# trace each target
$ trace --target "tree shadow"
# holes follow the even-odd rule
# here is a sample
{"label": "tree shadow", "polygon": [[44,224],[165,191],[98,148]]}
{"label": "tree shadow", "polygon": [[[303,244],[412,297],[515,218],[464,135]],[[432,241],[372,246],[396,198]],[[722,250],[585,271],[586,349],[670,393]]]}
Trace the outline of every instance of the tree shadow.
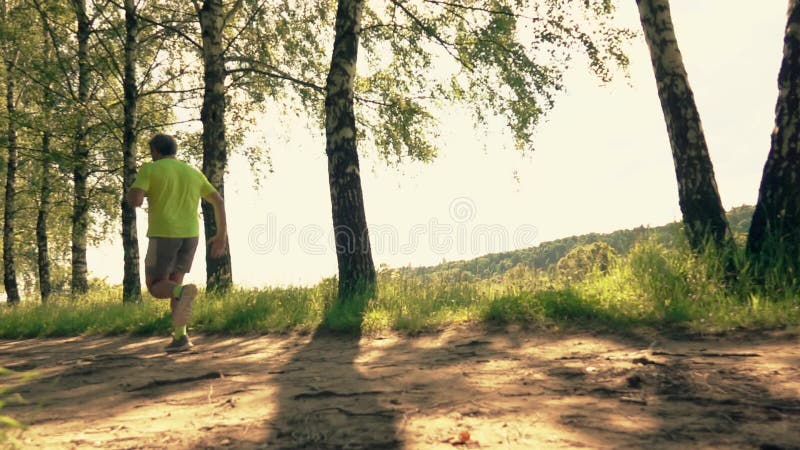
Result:
{"label": "tree shadow", "polygon": [[[796,337],[757,336],[657,338],[660,342],[651,346],[652,336],[622,336],[582,330],[552,331],[469,327],[449,329],[412,338],[388,333],[382,336],[336,333],[322,327],[311,335],[198,337],[200,353],[172,356],[163,354],[164,339],[86,338],[0,342],[0,362],[24,370],[40,370],[40,377],[16,387],[34,404],[10,407],[9,414],[24,413],[33,427],[46,428],[48,433],[73,433],[59,441],[64,446],[119,448],[126,447],[328,449],[452,447],[463,430],[471,435],[459,448],[464,448],[601,448],[697,448],[714,446],[787,449],[800,447],[800,381],[800,349],[796,349]],[[100,426],[123,430],[99,444],[91,440],[91,433]],[[58,428],[68,414],[72,428]]]}
{"label": "tree shadow", "polygon": [[574,405],[571,413],[562,415],[558,422],[585,436],[592,436],[618,448],[666,448],[705,447],[783,449],[800,449],[800,421],[800,399],[797,380],[800,372],[797,368],[800,352],[792,350],[790,356],[775,357],[769,354],[776,351],[786,354],[787,347],[797,340],[796,335],[754,336],[747,333],[737,337],[689,336],[678,337],[633,354],[627,365],[604,366],[602,358],[587,358],[586,364],[597,365],[590,373],[579,370],[550,371],[573,388],[568,395],[582,397],[583,401]]}
{"label": "tree shadow", "polygon": [[[36,339],[0,342],[0,362],[13,370],[30,372],[34,376],[24,382],[13,385],[11,392],[23,400],[5,405],[3,411],[31,428],[51,428],[45,447],[89,447],[98,446],[92,437],[104,433],[118,436],[101,444],[125,448],[144,436],[153,441],[163,428],[157,422],[167,423],[178,416],[190,417],[195,413],[190,407],[183,412],[181,406],[203,405],[212,401],[211,390],[215,386],[223,392],[237,388],[234,376],[238,374],[254,372],[259,362],[247,358],[250,349],[254,353],[267,351],[258,336],[232,337],[220,342],[211,342],[207,353],[186,353],[171,355],[163,351],[168,339],[123,337],[86,337],[55,339]],[[85,425],[76,432],[74,425],[76,420]],[[96,429],[97,423],[106,429]],[[161,441],[160,445],[167,445],[169,441]],[[137,424],[145,425],[137,431]],[[202,343],[207,337],[198,337]]]}
{"label": "tree shadow", "polygon": [[[278,383],[280,407],[272,422],[276,430],[265,442],[267,448],[408,448],[446,446],[502,448],[673,448],[723,446],[779,449],[800,448],[800,435],[795,423],[800,416],[800,398],[792,388],[800,372],[795,367],[798,353],[785,358],[782,371],[768,371],[774,361],[765,364],[755,360],[771,351],[769,344],[694,338],[688,341],[659,338],[668,342],[666,348],[652,341],[652,336],[618,335],[587,332],[532,334],[533,343],[523,333],[471,328],[411,339],[401,337],[362,343],[360,356],[355,340],[320,332],[294,357],[288,367],[306,372],[301,383],[286,377]],[[339,350],[346,356],[337,362],[325,356]]]}
{"label": "tree shadow", "polygon": [[[322,326],[318,327],[306,344],[296,352],[275,379],[277,388],[277,413],[270,422],[271,433],[264,443],[269,448],[292,449],[396,449],[402,446],[396,425],[401,413],[388,401],[393,393],[378,380],[366,376],[357,369],[357,361],[362,354],[361,343],[362,338],[361,321],[369,300],[352,299],[334,305],[326,311]],[[356,330],[345,332],[337,329]]]}

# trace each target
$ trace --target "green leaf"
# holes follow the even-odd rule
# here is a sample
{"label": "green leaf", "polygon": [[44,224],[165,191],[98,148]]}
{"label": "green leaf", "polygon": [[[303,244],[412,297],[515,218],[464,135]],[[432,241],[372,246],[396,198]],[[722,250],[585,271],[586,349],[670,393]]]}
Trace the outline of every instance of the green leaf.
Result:
{"label": "green leaf", "polygon": [[7,427],[16,428],[22,428],[23,426],[21,423],[11,417],[0,415],[0,425]]}

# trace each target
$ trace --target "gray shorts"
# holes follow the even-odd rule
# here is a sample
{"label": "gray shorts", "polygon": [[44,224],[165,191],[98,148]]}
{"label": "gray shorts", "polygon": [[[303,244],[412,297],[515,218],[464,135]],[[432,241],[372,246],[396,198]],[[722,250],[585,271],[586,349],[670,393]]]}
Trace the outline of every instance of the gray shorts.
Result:
{"label": "gray shorts", "polygon": [[166,278],[173,273],[188,273],[191,268],[193,259],[198,243],[198,237],[186,238],[176,238],[150,237],[148,247],[145,259],[145,274],[150,277]]}

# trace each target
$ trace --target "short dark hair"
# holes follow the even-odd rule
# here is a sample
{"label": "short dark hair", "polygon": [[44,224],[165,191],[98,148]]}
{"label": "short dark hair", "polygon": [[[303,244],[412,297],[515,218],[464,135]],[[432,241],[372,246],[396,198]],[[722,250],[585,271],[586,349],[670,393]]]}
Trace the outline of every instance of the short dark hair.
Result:
{"label": "short dark hair", "polygon": [[177,151],[177,142],[172,136],[164,134],[156,134],[149,140],[149,145],[152,150],[157,150],[161,155],[166,156],[175,155]]}

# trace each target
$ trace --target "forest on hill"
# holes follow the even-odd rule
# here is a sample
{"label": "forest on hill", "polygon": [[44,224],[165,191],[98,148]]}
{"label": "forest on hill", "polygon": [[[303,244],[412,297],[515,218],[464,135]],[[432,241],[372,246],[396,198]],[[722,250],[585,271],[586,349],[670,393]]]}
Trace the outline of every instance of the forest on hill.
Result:
{"label": "forest on hill", "polygon": [[[404,274],[421,276],[442,275],[452,279],[470,280],[475,279],[487,279],[502,275],[514,268],[520,266],[545,272],[552,271],[561,259],[576,248],[597,243],[607,244],[618,255],[623,256],[628,254],[635,245],[649,240],[663,245],[669,248],[674,248],[687,245],[681,222],[674,222],[662,226],[650,227],[641,226],[632,229],[620,230],[609,233],[592,233],[543,242],[536,246],[529,248],[490,254],[469,260],[444,262],[436,266],[393,269],[384,269],[389,271],[396,270]],[[727,211],[727,217],[736,242],[745,243],[754,210],[753,206],[743,205]]]}

